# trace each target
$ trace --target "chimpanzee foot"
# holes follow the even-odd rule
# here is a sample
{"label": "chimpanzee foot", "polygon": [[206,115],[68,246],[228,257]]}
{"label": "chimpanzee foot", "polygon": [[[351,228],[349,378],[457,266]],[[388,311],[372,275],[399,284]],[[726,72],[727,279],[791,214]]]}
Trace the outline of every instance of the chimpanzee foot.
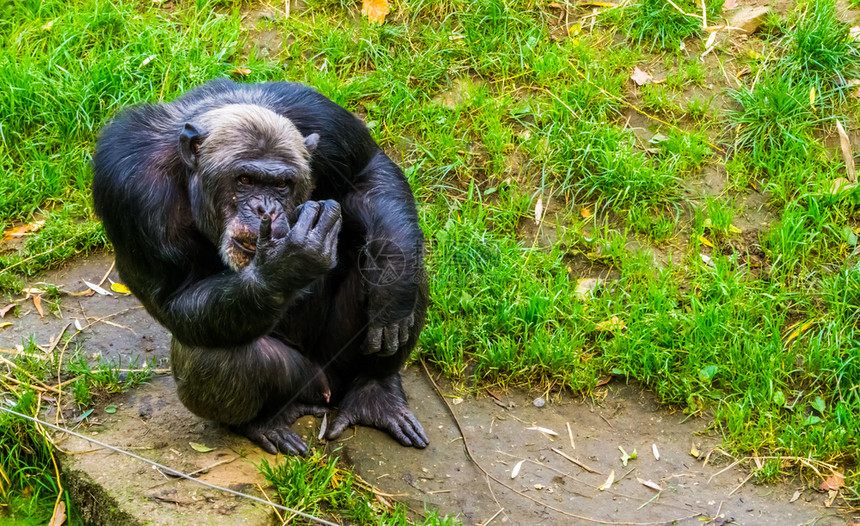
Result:
{"label": "chimpanzee foot", "polygon": [[320,416],[326,412],[327,408],[323,406],[299,403],[293,403],[285,407],[272,418],[253,421],[247,424],[235,427],[237,431],[245,436],[269,453],[275,454],[279,451],[286,454],[305,456],[309,453],[307,443],[290,427],[298,418],[305,415],[313,415]]}
{"label": "chimpanzee foot", "polygon": [[425,448],[429,442],[424,430],[407,406],[405,395],[402,388],[399,375],[395,375],[384,379],[358,379],[342,401],[337,417],[333,420],[326,435],[328,439],[335,439],[349,426],[357,424],[370,426],[386,431],[403,445],[419,448]]}

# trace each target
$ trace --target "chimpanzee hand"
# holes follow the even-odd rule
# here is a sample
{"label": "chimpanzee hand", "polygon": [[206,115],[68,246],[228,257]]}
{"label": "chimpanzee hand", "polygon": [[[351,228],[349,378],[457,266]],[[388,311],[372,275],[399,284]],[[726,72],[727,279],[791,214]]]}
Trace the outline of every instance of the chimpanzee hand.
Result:
{"label": "chimpanzee hand", "polygon": [[[272,224],[272,218],[265,214],[261,220],[256,252],[253,262],[255,270],[276,283],[279,288],[299,288],[328,272],[337,264],[337,241],[342,222],[340,206],[336,201],[328,200],[323,202],[309,201],[299,206],[296,210],[298,218],[291,228],[282,214],[275,218],[276,224]],[[276,236],[279,231],[287,231],[283,237]]]}
{"label": "chimpanzee hand", "polygon": [[385,357],[394,355],[400,347],[404,346],[408,341],[411,330],[414,324],[414,314],[410,313],[408,316],[402,319],[386,324],[372,318],[362,350],[364,354],[373,354],[378,353],[379,356]]}

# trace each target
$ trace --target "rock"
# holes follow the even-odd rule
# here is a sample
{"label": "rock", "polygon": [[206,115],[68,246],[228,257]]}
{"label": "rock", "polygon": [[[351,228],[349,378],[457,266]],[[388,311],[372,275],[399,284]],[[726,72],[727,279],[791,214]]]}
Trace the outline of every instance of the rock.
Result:
{"label": "rock", "polygon": [[544,399],[540,397],[538,397],[533,401],[533,405],[536,407],[540,408],[545,406],[545,402],[546,403]]}
{"label": "rock", "polygon": [[770,6],[750,6],[748,7],[743,7],[733,14],[731,19],[728,22],[730,26],[742,29],[748,34],[754,33],[762,25],[766,18],[771,12]]}

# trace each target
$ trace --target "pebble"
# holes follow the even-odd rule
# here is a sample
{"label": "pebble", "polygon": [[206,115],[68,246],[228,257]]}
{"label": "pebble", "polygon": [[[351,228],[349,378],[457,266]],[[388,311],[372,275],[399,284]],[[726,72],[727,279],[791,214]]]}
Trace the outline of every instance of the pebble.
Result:
{"label": "pebble", "polygon": [[542,397],[538,397],[533,401],[533,405],[539,408],[543,407],[546,403],[544,399]]}

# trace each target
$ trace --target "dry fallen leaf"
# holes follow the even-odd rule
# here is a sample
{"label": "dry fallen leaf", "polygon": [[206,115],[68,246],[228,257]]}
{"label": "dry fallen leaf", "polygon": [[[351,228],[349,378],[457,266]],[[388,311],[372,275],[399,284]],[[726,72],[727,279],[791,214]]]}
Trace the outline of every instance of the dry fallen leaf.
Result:
{"label": "dry fallen leaf", "polygon": [[652,444],[652,451],[655,458],[658,462],[660,459],[660,457],[658,449],[656,444]]}
{"label": "dry fallen leaf", "polygon": [[850,182],[857,182],[855,166],[850,140],[841,123],[837,120],[836,123],[837,129],[840,139],[840,145],[843,158],[846,164],[847,173],[847,177]]}
{"label": "dry fallen leaf", "polygon": [[649,74],[637,67],[635,67],[634,71],[630,78],[638,85],[640,86],[654,82],[653,81],[653,77]]}
{"label": "dry fallen leaf", "polygon": [[605,482],[598,488],[601,492],[605,490],[610,489],[614,481],[615,475],[614,470],[612,470],[609,476]]}
{"label": "dry fallen leaf", "polygon": [[235,68],[229,72],[231,75],[244,77],[250,75],[251,71],[251,69],[249,68],[237,67]]}
{"label": "dry fallen leaf", "polygon": [[385,23],[385,17],[389,14],[390,10],[386,0],[362,0],[362,14],[366,16],[369,22],[381,25]]}
{"label": "dry fallen leaf", "polygon": [[525,461],[525,459],[523,459],[518,462],[514,467],[511,473],[511,479],[512,479],[516,478],[520,471],[521,467]]}
{"label": "dry fallen leaf", "polygon": [[535,208],[535,223],[539,225],[543,216],[543,207],[542,198],[538,198]]}
{"label": "dry fallen leaf", "polygon": [[64,524],[67,518],[66,513],[66,506],[64,501],[61,500],[57,502],[51,521],[49,522],[49,526],[60,526]]}
{"label": "dry fallen leaf", "polygon": [[789,501],[791,503],[796,502],[794,501],[798,500],[802,493],[802,491],[798,490],[796,491],[795,491],[793,495]]}
{"label": "dry fallen leaf", "polygon": [[40,317],[44,317],[44,312],[41,303],[41,296],[37,295],[33,295],[32,298],[33,303],[36,309],[40,316]]}
{"label": "dry fallen leaf", "polygon": [[203,453],[214,451],[214,448],[209,447],[199,443],[193,442],[189,442],[189,445],[196,451]]}
{"label": "dry fallen leaf", "polygon": [[112,282],[110,289],[114,291],[115,292],[122,294],[131,294],[131,292],[128,288],[128,287],[121,283],[116,282]]}
{"label": "dry fallen leaf", "polygon": [[838,194],[844,190],[850,190],[856,187],[856,183],[853,183],[844,178],[836,178],[832,183],[831,190],[831,194],[835,195]]}
{"label": "dry fallen leaf", "polygon": [[737,0],[726,0],[723,5],[723,10],[727,10],[736,8],[737,6]]}
{"label": "dry fallen leaf", "polygon": [[0,318],[4,318],[6,314],[15,307],[14,303],[10,304],[9,304],[4,307],[0,308]]}
{"label": "dry fallen leaf", "polygon": [[698,240],[703,244],[711,248],[714,248],[714,244],[706,238],[703,236],[697,236]]}
{"label": "dry fallen leaf", "polygon": [[638,477],[637,476],[637,481],[646,486],[657,491],[663,491],[663,488],[654,482],[649,480],[644,480]]}
{"label": "dry fallen leaf", "polygon": [[91,283],[87,281],[84,281],[85,285],[91,289],[93,291],[101,295],[103,295],[112,296],[113,294],[98,285]]}
{"label": "dry fallen leaf", "polygon": [[5,232],[1,241],[6,241],[24,236],[37,231],[44,225],[44,221],[39,221],[27,224],[11,229]]}
{"label": "dry fallen leaf", "polygon": [[317,440],[322,441],[324,440],[326,429],[327,431],[327,413],[324,413],[323,416]]}
{"label": "dry fallen leaf", "polygon": [[819,488],[820,491],[832,491],[841,489],[845,483],[845,478],[843,474],[839,473],[834,473],[824,481],[822,483]]}
{"label": "dry fallen leaf", "polygon": [[559,436],[559,434],[553,430],[542,427],[534,426],[536,427],[530,427],[526,429],[529,430],[533,430],[553,436]]}
{"label": "dry fallen leaf", "polygon": [[0,330],[4,329],[13,325],[12,322],[2,322],[4,323],[0,323]]}
{"label": "dry fallen leaf", "polygon": [[691,446],[690,454],[697,459],[701,457],[701,453],[695,443],[694,442]]}

